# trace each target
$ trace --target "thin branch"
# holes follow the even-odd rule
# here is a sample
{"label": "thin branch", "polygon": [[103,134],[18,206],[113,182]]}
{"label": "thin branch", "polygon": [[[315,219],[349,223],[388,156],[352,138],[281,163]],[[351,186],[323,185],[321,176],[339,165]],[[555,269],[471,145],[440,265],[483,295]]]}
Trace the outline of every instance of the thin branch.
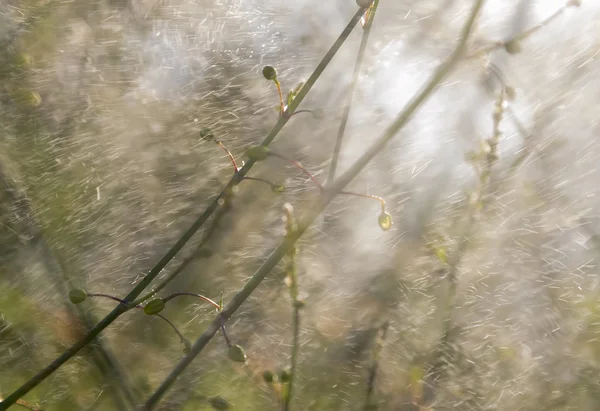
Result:
{"label": "thin branch", "polygon": [[334,180],[340,153],[345,131],[352,105],[355,90],[363,63],[368,41],[376,11],[380,0],[375,0],[372,6],[369,10],[366,24],[364,25],[364,29],[354,69],[353,77],[346,95],[346,100],[343,111],[341,122],[339,127],[330,167],[329,174],[327,180],[328,183]]}
{"label": "thin branch", "polygon": [[[219,201],[225,198],[235,185],[239,183],[255,164],[254,160],[249,160],[232,178],[225,188],[215,197],[211,203],[192,225],[149,272],[127,295],[124,300],[130,303],[143,292],[162,271],[166,266],[181,250],[196,232],[219,207]],[[84,347],[91,342],[107,327],[129,308],[119,304],[83,337],[45,368],[16,390],[0,403],[0,411],[5,410],[30,391],[75,355]],[[349,36],[351,32],[362,16],[365,10],[361,8],[355,14],[326,54],[288,108],[285,115],[280,116],[277,122],[261,144],[268,147],[289,120],[291,116],[298,107]]]}
{"label": "thin branch", "polygon": [[[400,113],[396,119],[376,142],[341,176],[326,189],[303,219],[294,234],[283,240],[272,252],[262,265],[232,299],[222,312],[223,319],[228,320],[263,281],[307,229],[310,224],[316,219],[334,197],[348,185],[376,155],[382,151],[389,142],[408,122],[411,117],[456,65],[462,55],[478,14],[485,0],[477,0],[462,31],[459,43],[451,55],[438,68],[423,88]],[[154,409],[167,390],[172,386],[179,376],[203,350],[221,326],[221,316],[217,316],[197,340],[188,354],[182,358],[153,394],[148,399],[141,410],[148,411]],[[361,8],[358,14],[360,19]]]}

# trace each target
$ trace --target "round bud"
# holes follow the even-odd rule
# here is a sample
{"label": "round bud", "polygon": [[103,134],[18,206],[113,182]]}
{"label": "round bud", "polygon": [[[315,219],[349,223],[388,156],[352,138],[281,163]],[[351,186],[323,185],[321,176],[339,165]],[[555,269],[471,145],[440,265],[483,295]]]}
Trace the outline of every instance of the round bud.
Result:
{"label": "round bud", "polygon": [[505,94],[508,101],[512,101],[515,100],[516,96],[516,89],[510,86],[506,86],[504,89]]}
{"label": "round bud", "polygon": [[504,47],[507,53],[512,54],[517,54],[522,51],[522,48],[521,43],[518,39],[514,39],[504,43]]}
{"label": "round bud", "polygon": [[294,307],[298,309],[301,309],[305,307],[305,301],[303,299],[299,298],[294,301]]}
{"label": "round bud", "polygon": [[278,184],[272,184],[271,187],[272,191],[276,193],[280,193],[284,192],[285,188],[285,186]]}
{"label": "round bud", "polygon": [[74,304],[79,304],[83,302],[87,299],[87,292],[81,289],[74,289],[70,291],[69,296],[70,301]]}
{"label": "round bud", "polygon": [[233,345],[229,348],[228,352],[228,356],[232,361],[244,363],[245,362],[247,357],[242,347],[238,345]]}
{"label": "round bud", "polygon": [[268,147],[260,145],[254,145],[256,146],[252,146],[247,149],[246,154],[250,159],[256,161],[260,161],[264,160],[268,157],[269,153],[269,151]]}
{"label": "round bud", "polygon": [[291,380],[291,371],[288,369],[284,369],[279,372],[279,380],[283,383],[289,383]]}
{"label": "round bud", "polygon": [[386,212],[382,212],[379,216],[378,218],[378,222],[383,231],[387,231],[391,228],[393,223],[392,218],[390,214]]}
{"label": "round bud", "polygon": [[214,136],[210,128],[203,128],[199,133],[201,138],[208,141],[214,141]]}
{"label": "round bud", "polygon": [[157,314],[163,310],[164,310],[165,306],[165,302],[162,298],[158,298],[150,301],[144,306],[144,310],[145,314],[149,315],[153,315]]}
{"label": "round bud", "polygon": [[269,384],[274,382],[275,378],[275,376],[273,372],[269,370],[265,370],[262,375],[264,381]]}
{"label": "round bud", "polygon": [[213,409],[216,410],[226,410],[230,409],[231,406],[229,402],[223,398],[218,396],[216,396],[209,399],[208,398],[208,402]]}
{"label": "round bud", "polygon": [[357,5],[362,8],[366,8],[370,7],[374,0],[356,0]]}
{"label": "round bud", "polygon": [[275,68],[272,66],[265,66],[262,71],[263,76],[268,80],[276,80],[277,76],[277,72]]}

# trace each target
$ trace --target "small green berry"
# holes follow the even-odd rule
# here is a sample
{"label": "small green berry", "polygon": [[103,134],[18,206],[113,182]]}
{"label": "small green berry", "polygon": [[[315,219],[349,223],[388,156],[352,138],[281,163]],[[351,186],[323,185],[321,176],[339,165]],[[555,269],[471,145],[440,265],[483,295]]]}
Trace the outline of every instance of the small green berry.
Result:
{"label": "small green berry", "polygon": [[276,80],[277,78],[277,73],[276,69],[272,66],[265,66],[262,71],[263,76],[268,80]]}
{"label": "small green berry", "polygon": [[291,374],[290,370],[286,369],[279,371],[279,380],[283,383],[289,383],[291,380]]}
{"label": "small green berry", "polygon": [[209,399],[208,398],[208,402],[213,409],[216,410],[226,410],[230,409],[231,406],[229,402],[223,398],[218,396],[216,396]]}
{"label": "small green berry", "polygon": [[393,221],[392,222],[392,217],[389,213],[385,212],[383,212],[379,215],[378,220],[378,222],[380,226],[384,231],[388,231],[392,227]]}
{"label": "small green berry", "polygon": [[278,184],[272,184],[271,187],[272,191],[276,193],[281,193],[285,191],[285,186]]}
{"label": "small green berry", "polygon": [[203,128],[199,133],[201,138],[208,141],[214,141],[215,139],[214,135],[212,132],[210,128]]}
{"label": "small green berry", "polygon": [[269,370],[265,370],[262,375],[264,381],[269,384],[274,382],[275,378],[275,376],[273,372]]}
{"label": "small green berry", "polygon": [[260,145],[254,145],[256,146],[252,146],[247,149],[246,154],[250,159],[256,161],[260,161],[264,160],[268,157],[269,153],[269,151],[268,147]]}
{"label": "small green berry", "polygon": [[512,54],[517,54],[522,51],[522,48],[521,43],[518,39],[514,39],[504,43],[504,47],[507,53]]}
{"label": "small green berry", "polygon": [[150,301],[144,306],[144,310],[145,314],[149,315],[153,315],[157,314],[163,310],[164,310],[165,306],[165,302],[162,298],[158,298]]}
{"label": "small green berry", "polygon": [[79,304],[83,302],[87,299],[87,292],[81,289],[74,289],[70,291],[69,296],[70,301],[74,304]]}
{"label": "small green berry", "polygon": [[238,345],[233,345],[229,348],[228,352],[228,356],[232,361],[244,363],[245,362],[247,357],[242,347]]}

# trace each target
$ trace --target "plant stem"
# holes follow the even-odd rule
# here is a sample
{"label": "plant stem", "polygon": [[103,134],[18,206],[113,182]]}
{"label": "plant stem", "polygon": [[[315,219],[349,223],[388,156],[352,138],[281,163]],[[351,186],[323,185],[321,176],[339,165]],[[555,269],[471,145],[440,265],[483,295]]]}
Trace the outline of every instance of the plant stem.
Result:
{"label": "plant stem", "polygon": [[[250,159],[232,178],[224,189],[215,197],[211,203],[192,225],[148,273],[127,295],[124,300],[129,304],[139,296],[161,272],[165,267],[181,250],[196,232],[203,225],[219,206],[219,200],[223,199],[244,177],[256,162]],[[88,333],[45,368],[16,390],[0,403],[0,411],[4,411],[11,405],[34,388],[92,341],[108,326],[128,309],[120,304],[104,318],[88,331]],[[363,9],[359,9],[328,51],[286,111],[287,115],[282,115],[260,145],[267,146],[272,142],[289,120],[291,115],[301,103],[348,37],[355,26],[361,18]]]}
{"label": "plant stem", "polygon": [[368,378],[367,383],[367,389],[364,410],[369,411],[373,400],[373,396],[377,374],[379,366],[380,353],[382,348],[383,342],[385,341],[388,327],[389,327],[389,320],[384,322],[381,326],[379,330],[379,335],[377,339],[376,344],[373,350],[373,361],[370,369]]}
{"label": "plant stem", "polygon": [[367,21],[364,27],[363,33],[354,69],[352,81],[346,95],[346,100],[343,111],[341,122],[339,127],[330,167],[327,183],[331,182],[334,180],[340,153],[345,131],[352,105],[354,93],[356,87],[363,63],[369,37],[372,25],[379,2],[379,0],[375,0],[371,8],[368,13]]}
{"label": "plant stem", "polygon": [[[309,226],[320,214],[334,197],[359,174],[365,166],[372,160],[407,123],[411,117],[441,82],[450,72],[462,56],[477,16],[485,0],[477,0],[461,32],[459,43],[453,52],[438,68],[422,89],[399,114],[395,120],[375,143],[341,176],[325,190],[302,220],[294,234],[284,239],[274,250],[243,287],[237,293],[221,313],[223,319],[228,320],[263,281],[270,272],[289,251]],[[221,324],[221,317],[217,316],[209,325],[196,341],[187,355],[183,357],[152,395],[148,399],[141,410],[148,411],[154,409],[162,397],[187,367],[201,352],[219,329]],[[363,9],[356,13],[359,19]],[[299,95],[306,90],[304,86]]]}

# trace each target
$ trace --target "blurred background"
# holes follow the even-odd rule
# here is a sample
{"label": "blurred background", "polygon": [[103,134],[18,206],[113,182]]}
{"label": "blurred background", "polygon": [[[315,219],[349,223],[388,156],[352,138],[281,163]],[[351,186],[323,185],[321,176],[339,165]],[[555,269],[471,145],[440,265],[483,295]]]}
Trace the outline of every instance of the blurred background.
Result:
{"label": "blurred background", "polygon": [[[293,408],[297,410],[596,410],[600,408],[600,286],[597,259],[600,254],[599,175],[600,2],[583,0],[581,7],[565,7],[565,1],[487,0],[476,26],[466,55],[522,33],[557,13],[548,23],[522,40],[520,54],[498,47],[482,58],[464,58],[401,132],[350,186],[353,191],[382,196],[394,221],[393,229],[383,232],[376,222],[381,206],[375,201],[350,196],[337,197],[299,242],[298,283],[306,305],[301,314],[300,351]],[[74,288],[121,297],[154,265],[229,181],[233,170],[225,153],[198,133],[207,126],[241,163],[245,148],[261,141],[278,119],[278,90],[260,74],[264,64],[276,66],[285,93],[306,80],[357,9],[355,0],[1,0],[0,5],[0,397],[8,395],[53,360],[116,305],[112,301],[93,297],[78,306],[69,303],[68,292]],[[339,175],[374,142],[455,46],[473,0],[380,0],[340,157]],[[281,263],[228,323],[228,334],[249,356],[245,365],[230,361],[222,336],[217,335],[162,400],[161,410],[278,410],[276,391],[261,375],[289,367],[292,336],[292,307]],[[129,410],[146,399],[184,354],[179,338],[163,321],[134,310],[123,315],[89,346],[24,398],[46,410]],[[303,175],[280,158],[257,163],[250,174],[286,186],[279,195],[258,181],[242,181],[202,251],[162,293],[192,292],[228,302],[285,235],[282,204],[289,202],[301,216],[318,196],[318,189]],[[299,108],[322,110],[324,116],[295,115],[271,147],[300,162],[324,184],[362,32],[359,24]],[[501,88],[498,73],[516,95],[505,107],[497,153],[481,208],[468,203],[481,181],[470,160],[494,131],[492,116]],[[163,313],[193,342],[214,318],[214,309],[190,297],[171,301]],[[204,228],[164,272],[194,253]],[[375,363],[378,369],[374,384],[368,382]]]}

